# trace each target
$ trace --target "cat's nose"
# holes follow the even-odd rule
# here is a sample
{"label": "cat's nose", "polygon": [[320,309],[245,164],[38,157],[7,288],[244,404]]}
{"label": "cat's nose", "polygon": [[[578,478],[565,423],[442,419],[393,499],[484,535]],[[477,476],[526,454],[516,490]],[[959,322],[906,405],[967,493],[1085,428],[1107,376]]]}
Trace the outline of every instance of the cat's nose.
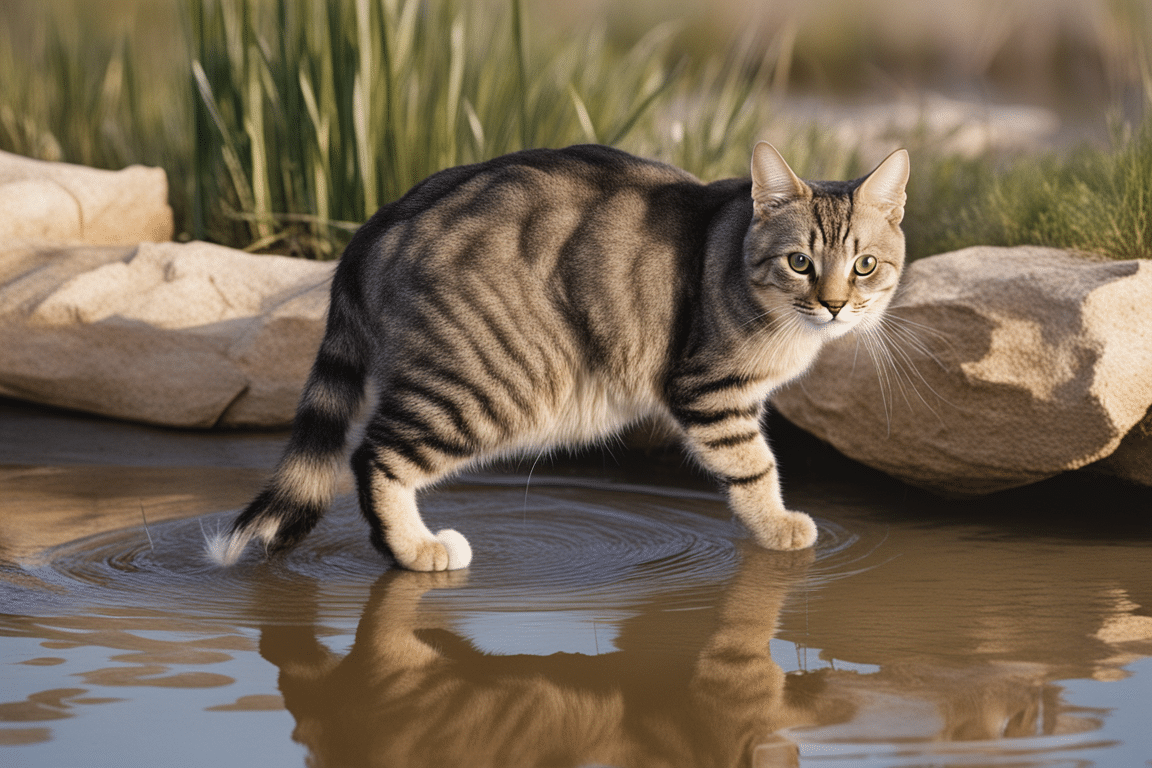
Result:
{"label": "cat's nose", "polygon": [[837,315],[845,305],[847,301],[839,300],[820,300],[820,303],[828,309],[835,319]]}

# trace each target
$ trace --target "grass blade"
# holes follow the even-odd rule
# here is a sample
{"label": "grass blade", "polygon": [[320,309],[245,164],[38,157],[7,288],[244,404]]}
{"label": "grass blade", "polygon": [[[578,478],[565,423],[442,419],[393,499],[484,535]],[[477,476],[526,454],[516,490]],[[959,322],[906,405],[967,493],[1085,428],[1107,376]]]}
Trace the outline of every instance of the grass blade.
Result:
{"label": "grass blade", "polygon": [[249,182],[240,160],[240,156],[231,133],[228,129],[217,106],[210,83],[199,60],[193,60],[192,65],[193,73],[203,104],[206,108],[223,140],[222,157],[233,182],[234,190],[243,208],[249,210],[254,209],[254,203]]}

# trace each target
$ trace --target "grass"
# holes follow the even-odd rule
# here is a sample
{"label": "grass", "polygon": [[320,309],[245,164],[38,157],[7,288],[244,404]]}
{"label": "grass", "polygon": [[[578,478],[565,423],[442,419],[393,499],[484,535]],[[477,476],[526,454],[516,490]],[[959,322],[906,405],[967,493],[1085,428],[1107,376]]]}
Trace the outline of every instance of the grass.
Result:
{"label": "grass", "polygon": [[609,49],[600,33],[581,36],[545,51],[528,46],[523,11],[515,0],[501,8],[457,2],[347,0],[322,4],[261,3],[244,0],[189,0],[194,56],[190,64],[199,96],[196,112],[194,234],[267,246],[287,237],[309,252],[331,256],[334,231],[346,230],[438,169],[484,159],[528,146],[560,146],[582,141],[625,142],[675,83],[665,62],[670,35],[659,29],[620,55]]}
{"label": "grass", "polygon": [[1099,252],[1118,259],[1152,258],[1152,122],[1146,121],[1136,131],[1119,133],[1110,151],[1083,149],[1066,158],[1046,156],[1034,161],[1020,163],[988,182],[984,198],[967,213],[966,230],[1007,246],[1032,243]]}
{"label": "grass", "polygon": [[324,4],[261,3],[250,0],[189,0],[194,56],[190,64],[197,90],[193,234],[262,248],[279,244],[310,255],[332,256],[347,231],[434,171],[534,146],[562,146],[584,142],[605,143],[672,162],[708,178],[744,173],[750,148],[767,117],[766,100],[778,62],[765,58],[759,41],[749,36],[726,57],[696,63],[676,55],[677,25],[659,25],[623,51],[610,44],[602,26],[548,46],[532,45],[524,12],[517,0],[500,5],[412,0],[346,0]]}
{"label": "grass", "polygon": [[1152,258],[1152,120],[1146,119],[1140,126],[1116,129],[1110,146],[1105,148],[1084,146],[1067,153],[1049,152],[1021,158],[1004,159],[927,156],[915,169],[909,188],[907,230],[909,257],[915,258],[977,244],[1006,246],[1037,245],[1073,249],[1119,259]]}
{"label": "grass", "polygon": [[[169,0],[159,8],[183,19],[180,29],[165,35],[127,25],[104,33],[86,3],[32,17],[36,25],[0,24],[0,88],[0,148],[36,157],[114,168],[138,161],[167,169],[179,229],[189,237],[316,258],[334,258],[353,229],[376,209],[434,171],[530,146],[558,146],[587,141],[605,143],[679,165],[706,179],[746,174],[750,146],[768,130],[798,173],[813,178],[849,177],[866,171],[865,159],[813,128],[784,132],[773,120],[774,97],[786,86],[794,52],[790,38],[748,34],[721,54],[685,46],[686,30],[673,22],[658,25],[622,48],[603,25],[560,39],[538,39],[520,0],[480,4],[458,0],[333,0],[324,3],[281,0]],[[1100,252],[1119,259],[1152,257],[1152,121],[1116,132],[1112,146],[1010,159],[956,157],[908,136],[914,159],[906,227],[911,258],[969,245],[1037,243]]]}

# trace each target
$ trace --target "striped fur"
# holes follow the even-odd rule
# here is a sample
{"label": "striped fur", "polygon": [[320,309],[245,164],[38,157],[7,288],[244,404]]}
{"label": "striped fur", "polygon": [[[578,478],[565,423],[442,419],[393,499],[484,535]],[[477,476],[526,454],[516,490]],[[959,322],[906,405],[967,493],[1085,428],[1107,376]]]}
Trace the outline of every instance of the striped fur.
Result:
{"label": "striped fur", "polygon": [[752,178],[703,184],[682,170],[598,146],[526,151],[437,173],[379,211],[352,239],[334,276],[326,334],[301,399],[289,445],[269,484],[210,549],[215,560],[231,564],[254,538],[272,552],[291,547],[310,531],[331,500],[350,425],[370,381],[377,398],[351,462],[374,545],[408,569],[441,570],[466,566],[471,552],[457,532],[429,532],[416,509],[415,492],[469,464],[504,455],[599,440],[646,416],[664,417],[678,426],[690,451],[726,485],[732,507],[763,546],[776,549],[807,548],[817,536],[810,517],[784,509],[773,456],[759,428],[764,400],[772,389],[804,372],[824,342],[880,318],[903,268],[904,242],[900,227],[908,168],[906,152],[896,152],[867,177],[851,182],[802,182],[771,146],[761,142],[753,151]]}

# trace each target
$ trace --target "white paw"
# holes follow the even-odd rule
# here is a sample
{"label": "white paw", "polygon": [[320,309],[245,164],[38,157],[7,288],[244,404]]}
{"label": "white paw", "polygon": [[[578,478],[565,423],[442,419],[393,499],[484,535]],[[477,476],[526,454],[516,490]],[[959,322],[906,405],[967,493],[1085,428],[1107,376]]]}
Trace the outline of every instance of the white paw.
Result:
{"label": "white paw", "polygon": [[425,572],[455,570],[467,567],[471,559],[471,549],[465,538],[453,529],[441,530],[434,538],[423,538],[398,544],[389,542],[393,553],[399,565],[408,570]]}
{"label": "white paw", "polygon": [[448,557],[447,570],[460,570],[468,567],[472,558],[472,550],[466,538],[458,532],[452,529],[444,529],[436,533],[436,539],[446,548]]}
{"label": "white paw", "polygon": [[815,544],[818,534],[817,528],[811,517],[806,514],[798,512],[785,511],[765,519],[759,529],[754,532],[759,545],[771,550],[786,551],[808,548]]}

